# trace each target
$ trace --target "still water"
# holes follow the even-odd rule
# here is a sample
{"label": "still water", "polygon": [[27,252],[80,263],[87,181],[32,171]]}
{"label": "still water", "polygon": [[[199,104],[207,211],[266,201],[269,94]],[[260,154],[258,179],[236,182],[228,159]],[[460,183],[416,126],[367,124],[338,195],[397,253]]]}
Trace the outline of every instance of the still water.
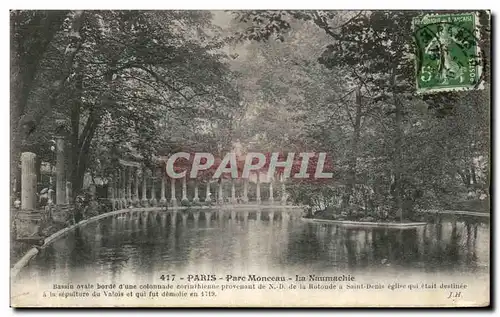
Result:
{"label": "still water", "polygon": [[357,229],[338,226],[303,222],[298,215],[284,210],[240,211],[226,211],[154,212],[138,212],[109,217],[87,225],[71,232],[41,251],[21,272],[18,280],[33,283],[40,286],[56,283],[99,281],[110,283],[119,283],[125,279],[129,282],[157,282],[162,274],[205,274],[223,272],[227,273],[280,274],[341,274],[374,273],[400,275],[414,272],[427,274],[450,273],[454,275],[487,273],[489,269],[489,223],[458,221],[451,218],[416,229]]}

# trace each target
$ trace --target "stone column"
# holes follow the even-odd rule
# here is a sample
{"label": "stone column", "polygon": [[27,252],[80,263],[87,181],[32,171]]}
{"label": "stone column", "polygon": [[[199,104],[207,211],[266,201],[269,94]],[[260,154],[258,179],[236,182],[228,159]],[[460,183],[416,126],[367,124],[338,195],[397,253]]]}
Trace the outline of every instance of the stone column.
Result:
{"label": "stone column", "polygon": [[128,172],[127,175],[128,176],[127,183],[127,202],[128,206],[132,205],[133,202],[132,197],[132,174],[133,172],[131,167],[127,167]]}
{"label": "stone column", "polygon": [[121,174],[121,187],[120,192],[122,208],[127,208],[127,201],[126,197],[127,189],[127,183],[126,176],[127,176],[125,167],[122,167]]}
{"label": "stone column", "polygon": [[177,201],[175,195],[175,178],[171,178],[171,197],[170,201],[173,206],[177,205]]}
{"label": "stone column", "polygon": [[237,203],[236,194],[235,184],[236,180],[232,178],[231,183],[231,199],[233,204]]}
{"label": "stone column", "polygon": [[154,170],[152,170],[151,185],[151,194],[150,205],[153,206],[157,206],[158,203],[156,197],[155,180],[156,179],[155,177]]}
{"label": "stone column", "polygon": [[54,204],[54,191],[51,187],[49,190],[48,188],[47,196],[48,194],[48,199],[47,204],[51,205]]}
{"label": "stone column", "polygon": [[270,176],[269,183],[269,202],[272,204],[274,201],[273,183],[274,180],[272,176]]}
{"label": "stone column", "polygon": [[259,205],[261,202],[260,184],[260,173],[258,170],[257,174],[257,178],[256,191],[256,200]]}
{"label": "stone column", "polygon": [[222,204],[224,202],[223,193],[223,180],[221,179],[219,180],[218,193],[218,202]]}
{"label": "stone column", "polygon": [[210,180],[207,180],[206,185],[206,193],[205,202],[210,202],[211,200],[210,184]]}
{"label": "stone column", "polygon": [[140,169],[138,167],[135,169],[135,173],[134,192],[134,204],[135,206],[139,206],[140,205],[139,192],[139,177]]}
{"label": "stone column", "polygon": [[143,173],[142,190],[142,195],[141,202],[142,206],[147,207],[148,203],[147,194],[147,173],[146,169],[143,169]]}
{"label": "stone column", "polygon": [[161,179],[161,192],[160,205],[164,206],[165,204],[166,206],[166,197],[165,192],[166,188],[165,187],[166,177],[166,173],[165,173],[162,168]]}
{"label": "stone column", "polygon": [[114,188],[113,184],[114,180],[110,180],[108,184],[108,199],[110,200],[112,208],[110,209],[115,210],[115,203],[114,192]]}
{"label": "stone column", "polygon": [[35,166],[36,154],[29,152],[25,152],[21,154],[21,210],[35,210],[36,206],[37,179]]}
{"label": "stone column", "polygon": [[182,201],[188,201],[187,194],[187,179],[186,181],[187,175],[182,178]]}
{"label": "stone column", "polygon": [[282,188],[282,192],[281,203],[282,205],[286,205],[287,197],[286,190],[286,186],[285,184],[286,180],[284,175],[282,175],[281,179],[282,185],[281,183]]}
{"label": "stone column", "polygon": [[199,202],[199,195],[198,180],[195,179],[194,182],[194,195],[193,202]]}
{"label": "stone column", "polygon": [[248,182],[249,182],[248,178],[245,178],[244,180],[243,193],[243,197],[242,199],[244,203],[248,203],[249,199],[248,198]]}
{"label": "stone column", "polygon": [[56,139],[56,204],[61,205],[66,203],[66,192],[65,167],[64,144],[64,138],[61,136],[57,136]]}
{"label": "stone column", "polygon": [[72,183],[68,181],[66,183],[66,202],[67,204],[71,204],[73,203],[72,188]]}

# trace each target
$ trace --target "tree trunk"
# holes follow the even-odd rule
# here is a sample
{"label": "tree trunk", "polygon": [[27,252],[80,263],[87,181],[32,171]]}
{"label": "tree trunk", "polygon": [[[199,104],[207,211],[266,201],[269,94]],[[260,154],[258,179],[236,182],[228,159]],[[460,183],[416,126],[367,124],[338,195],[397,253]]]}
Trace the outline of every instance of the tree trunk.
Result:
{"label": "tree trunk", "polygon": [[[395,141],[394,164],[394,189],[395,187],[394,195],[396,207],[396,216],[399,216],[401,223],[403,220],[402,191],[402,140],[403,136],[402,125],[402,105],[400,101],[397,97],[395,92],[393,90],[393,97],[395,108]],[[395,76],[393,72],[391,85],[394,90],[395,83]]]}
{"label": "tree trunk", "polygon": [[349,154],[348,163],[348,182],[346,188],[346,192],[342,200],[344,208],[348,206],[354,191],[354,189],[356,182],[357,165],[358,147],[361,129],[362,111],[362,102],[360,89],[358,86],[356,89],[356,110],[355,119],[353,123],[353,127],[354,131],[351,146],[351,150]]}

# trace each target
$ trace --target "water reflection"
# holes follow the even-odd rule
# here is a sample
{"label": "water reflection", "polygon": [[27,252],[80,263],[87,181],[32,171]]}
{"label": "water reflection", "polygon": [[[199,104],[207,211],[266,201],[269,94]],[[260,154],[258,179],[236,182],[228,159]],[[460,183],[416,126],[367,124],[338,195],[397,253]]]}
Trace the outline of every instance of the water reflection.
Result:
{"label": "water reflection", "polygon": [[287,211],[278,209],[253,211],[213,211],[167,212],[163,211],[137,212],[109,217],[76,230],[45,249],[21,272],[21,279],[46,279],[50,281],[73,281],[77,278],[117,281],[123,276],[134,275],[143,282],[155,279],[158,272],[231,272],[288,272],[303,271],[323,273],[336,272],[340,269],[350,271],[375,271],[384,269],[457,272],[464,271],[472,272],[488,270],[489,256],[489,225],[485,223],[451,220],[442,220],[417,229],[359,229],[330,225],[301,222]]}

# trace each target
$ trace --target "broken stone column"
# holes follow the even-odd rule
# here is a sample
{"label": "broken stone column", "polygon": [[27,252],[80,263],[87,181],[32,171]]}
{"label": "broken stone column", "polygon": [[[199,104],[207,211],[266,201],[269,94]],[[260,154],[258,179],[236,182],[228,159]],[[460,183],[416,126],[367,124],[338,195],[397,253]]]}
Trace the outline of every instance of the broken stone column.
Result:
{"label": "broken stone column", "polygon": [[15,221],[16,238],[21,240],[30,241],[38,241],[42,238],[40,233],[41,233],[42,214],[38,211],[35,210],[37,201],[36,192],[37,178],[35,165],[36,155],[30,152],[25,152],[21,154],[21,207],[22,209],[16,212]]}
{"label": "broken stone column", "polygon": [[21,154],[21,210],[35,210],[36,206],[36,191],[37,179],[36,175],[35,166],[36,154],[29,152],[25,152]]}
{"label": "broken stone column", "polygon": [[56,204],[61,205],[66,204],[66,189],[65,170],[65,166],[64,143],[64,137],[58,135],[56,138]]}

